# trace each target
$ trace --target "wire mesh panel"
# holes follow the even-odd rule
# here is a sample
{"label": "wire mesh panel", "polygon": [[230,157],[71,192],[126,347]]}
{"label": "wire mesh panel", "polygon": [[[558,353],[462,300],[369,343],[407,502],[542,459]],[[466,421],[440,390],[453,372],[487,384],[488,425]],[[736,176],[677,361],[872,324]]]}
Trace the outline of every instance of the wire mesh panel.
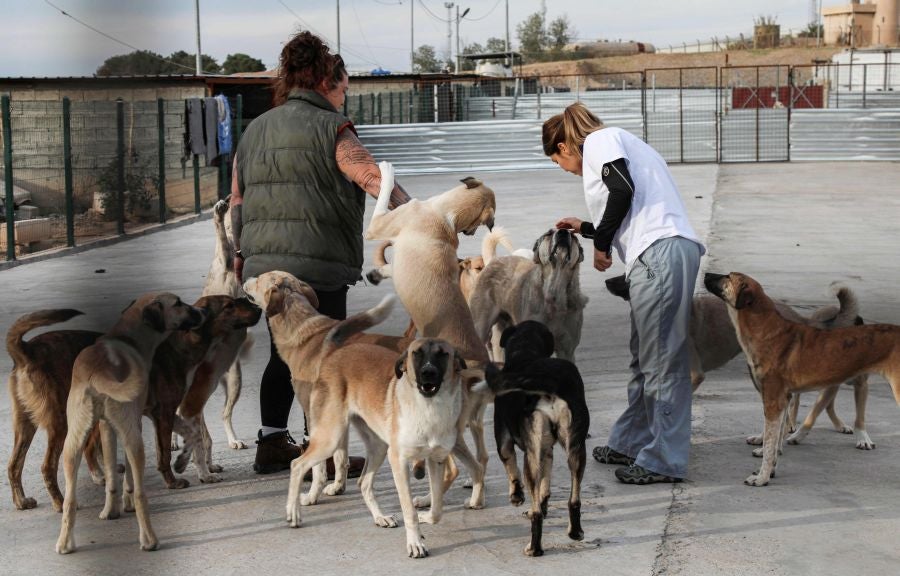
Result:
{"label": "wire mesh panel", "polygon": [[720,162],[770,161],[789,161],[789,133],[790,75],[788,66],[756,66],[752,67],[732,67],[720,69],[720,105],[722,112],[720,127]]}
{"label": "wire mesh panel", "polygon": [[713,162],[717,161],[718,131],[717,73],[715,68],[696,68],[692,69],[652,69],[646,71],[646,94],[644,103],[645,119],[645,139],[652,146],[669,162]]}

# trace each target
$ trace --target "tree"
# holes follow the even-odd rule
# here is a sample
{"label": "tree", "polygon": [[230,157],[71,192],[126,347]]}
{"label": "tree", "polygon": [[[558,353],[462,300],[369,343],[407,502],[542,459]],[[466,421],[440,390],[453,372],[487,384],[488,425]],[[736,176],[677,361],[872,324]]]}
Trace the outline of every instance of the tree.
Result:
{"label": "tree", "polygon": [[490,37],[487,41],[485,47],[485,52],[506,52],[506,44],[505,40],[500,38],[494,37]]}
{"label": "tree", "polygon": [[550,50],[559,52],[577,36],[577,32],[572,26],[566,14],[550,22],[547,28],[547,32],[546,36]]}
{"label": "tree", "polygon": [[413,73],[430,73],[441,72],[445,65],[437,57],[434,47],[429,45],[422,45],[413,53]]}
{"label": "tree", "polygon": [[228,75],[243,72],[256,72],[265,71],[266,67],[261,60],[252,57],[246,54],[240,53],[235,53],[227,56],[223,64],[223,73]]}
{"label": "tree", "polygon": [[539,59],[543,53],[547,42],[547,35],[545,27],[545,15],[541,12],[536,12],[527,17],[525,20],[517,25],[517,36],[519,40],[520,49],[524,56],[534,59]]}
{"label": "tree", "polygon": [[[193,74],[196,70],[196,55],[182,50],[173,53],[166,58],[169,60],[167,71],[168,74]],[[214,58],[205,54],[201,54],[201,69],[205,73],[217,74],[221,72],[221,67]]]}
{"label": "tree", "polygon": [[169,65],[164,61],[164,57],[151,51],[141,50],[127,54],[114,56],[106,59],[96,72],[96,76],[120,76],[143,75],[155,75],[167,73],[165,68]]}
{"label": "tree", "polygon": [[[476,42],[474,43],[465,45],[461,51],[461,55],[480,54],[485,52],[484,46]],[[470,59],[460,58],[460,71],[473,71],[476,66],[476,62]]]}

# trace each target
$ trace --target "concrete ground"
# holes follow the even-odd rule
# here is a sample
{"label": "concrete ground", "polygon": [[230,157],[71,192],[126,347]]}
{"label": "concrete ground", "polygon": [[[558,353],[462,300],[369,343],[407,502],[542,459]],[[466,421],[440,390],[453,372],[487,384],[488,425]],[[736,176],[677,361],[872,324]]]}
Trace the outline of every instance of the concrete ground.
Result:
{"label": "concrete ground", "polygon": [[[267,359],[267,335],[263,325],[255,327],[253,355],[244,365],[245,390],[235,412],[235,427],[252,449],[229,450],[219,419],[224,396],[218,390],[206,410],[214,440],[214,458],[225,467],[220,484],[200,485],[192,465],[186,472],[190,488],[168,491],[151,465],[155,455],[147,429],[149,510],[162,547],[152,554],[139,551],[133,513],[111,522],[98,519],[104,491],[91,484],[84,466],[80,475],[76,554],[60,557],[53,552],[61,518],[51,507],[39,473],[46,440],[40,432],[26,461],[25,492],[39,501],[36,510],[15,511],[5,478],[0,486],[0,574],[164,574],[403,573],[412,569],[437,574],[749,574],[893,574],[900,559],[896,539],[900,522],[900,415],[885,380],[873,376],[866,421],[877,450],[857,451],[853,437],[834,432],[824,414],[803,445],[786,447],[776,476],[766,488],[747,488],[742,481],[758,464],[744,438],[762,427],[762,408],[740,357],[709,376],[694,398],[692,458],[688,480],[679,485],[623,486],[613,477],[613,468],[589,459],[583,488],[584,542],[572,542],[565,535],[568,477],[558,450],[544,541],[546,556],[537,560],[521,555],[530,533],[526,518],[507,502],[505,474],[496,456],[489,463],[485,510],[462,509],[468,493],[458,481],[446,496],[445,517],[439,525],[422,527],[431,556],[416,562],[405,557],[404,531],[374,527],[355,484],[344,494],[303,510],[303,527],[292,531],[283,522],[288,473],[258,476],[251,469],[258,418],[258,380]],[[703,269],[720,272],[739,270],[755,276],[772,294],[806,311],[834,301],[828,285],[838,279],[855,290],[867,321],[900,323],[900,269],[897,265],[900,163],[681,165],[672,167],[695,227],[710,247]],[[47,307],[77,307],[87,314],[64,326],[104,329],[138,293],[165,288],[191,301],[199,295],[213,250],[213,226],[206,220],[112,245],[0,271],[0,333],[23,313]],[[623,270],[620,263],[604,274],[582,266],[582,290],[590,297],[577,358],[586,383],[592,422],[588,450],[604,443],[612,424],[625,405],[628,361],[628,306],[605,292],[602,280]],[[498,224],[508,228],[516,246],[527,247],[560,216],[586,214],[578,179],[556,170],[479,175],[497,192]],[[464,174],[403,178],[412,195],[423,198],[451,187]],[[363,310],[392,290],[390,282],[376,287],[361,284],[350,291],[350,310]],[[387,464],[379,472],[376,487],[383,509],[399,514],[399,504]],[[12,444],[10,403],[5,395],[0,398],[0,456],[7,458]],[[848,424],[855,418],[851,393],[840,392],[837,411]],[[381,329],[397,334],[405,327],[406,315],[398,310]],[[303,431],[300,411],[294,408],[290,427],[296,437]],[[460,255],[477,253],[477,240],[464,239]],[[801,416],[809,409],[815,395],[803,395]],[[12,361],[1,355],[0,374],[8,374]],[[426,483],[418,481],[413,492],[424,493]],[[354,436],[351,453],[362,453]]]}

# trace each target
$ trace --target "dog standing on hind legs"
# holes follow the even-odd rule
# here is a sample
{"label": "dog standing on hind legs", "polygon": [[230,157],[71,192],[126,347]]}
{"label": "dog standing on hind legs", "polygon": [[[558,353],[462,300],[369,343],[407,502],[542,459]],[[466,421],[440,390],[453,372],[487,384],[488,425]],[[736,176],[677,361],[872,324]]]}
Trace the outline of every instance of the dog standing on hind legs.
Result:
{"label": "dog standing on hind legs", "polygon": [[492,363],[486,369],[487,384],[495,394],[494,427],[498,453],[508,474],[510,502],[517,507],[525,501],[518,469],[515,448],[523,450],[525,487],[531,498],[531,508],[528,514],[531,521],[531,540],[524,553],[530,556],[543,556],[542,539],[543,518],[547,516],[554,444],[559,443],[565,451],[571,478],[571,489],[568,504],[569,517],[568,534],[572,540],[582,540],[584,536],[581,524],[581,500],[580,493],[586,459],[585,441],[588,433],[590,418],[584,394],[584,384],[577,367],[568,360],[550,357],[555,350],[553,333],[544,325],[535,321],[526,321],[503,331],[500,344],[504,348],[506,361],[501,371]]}
{"label": "dog standing on hind legs", "polygon": [[117,323],[93,344],[82,350],[75,360],[72,370],[72,383],[66,409],[68,428],[63,453],[66,487],[61,528],[56,550],[60,555],[75,551],[74,529],[77,507],[77,478],[82,449],[91,430],[99,420],[106,478],[106,500],[100,519],[113,519],[119,516],[118,481],[116,470],[116,435],[121,436],[134,483],[125,490],[133,489],[133,501],[139,525],[141,549],[149,551],[158,548],[158,541],[149,520],[148,504],[143,481],[145,458],[143,440],[141,436],[141,420],[149,389],[149,370],[155,350],[175,329],[191,329],[204,321],[204,313],[169,293],[150,293],[140,297],[125,309]]}
{"label": "dog standing on hind legs", "polygon": [[761,392],[765,417],[762,462],[758,472],[745,479],[745,484],[752,486],[765,486],[774,472],[784,428],[784,416],[790,393],[826,388],[864,373],[881,373],[891,386],[896,401],[900,404],[900,326],[881,324],[858,325],[824,330],[785,320],[776,310],[774,303],[755,280],[744,274],[733,272],[727,275],[706,273],[704,283],[708,290],[725,301],[740,343]]}

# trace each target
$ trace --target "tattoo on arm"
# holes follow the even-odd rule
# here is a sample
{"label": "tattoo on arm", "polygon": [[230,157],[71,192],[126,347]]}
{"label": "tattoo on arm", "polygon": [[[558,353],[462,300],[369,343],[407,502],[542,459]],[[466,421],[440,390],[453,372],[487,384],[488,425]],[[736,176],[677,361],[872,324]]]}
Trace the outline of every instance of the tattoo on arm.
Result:
{"label": "tattoo on arm", "polygon": [[335,157],[340,171],[349,179],[358,185],[368,194],[377,198],[381,181],[380,171],[374,159],[351,130],[345,129],[339,134],[336,145]]}

